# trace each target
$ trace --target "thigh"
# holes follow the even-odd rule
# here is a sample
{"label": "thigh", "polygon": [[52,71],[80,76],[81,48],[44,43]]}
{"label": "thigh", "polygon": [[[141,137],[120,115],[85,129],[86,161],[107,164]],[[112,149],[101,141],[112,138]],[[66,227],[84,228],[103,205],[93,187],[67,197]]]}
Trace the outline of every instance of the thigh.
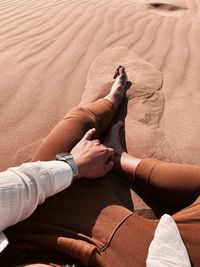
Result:
{"label": "thigh", "polygon": [[101,254],[98,253],[94,254],[91,260],[92,266],[110,266],[121,267],[123,266],[146,267],[146,262],[148,251],[150,244],[153,239],[155,230],[158,224],[158,220],[149,220],[142,217],[134,213],[126,219],[113,234],[111,241]]}
{"label": "thigh", "polygon": [[[26,220],[6,230],[6,234],[13,245],[19,249],[21,246],[21,251],[25,251],[27,248],[35,250],[39,250],[46,249],[55,251],[59,251],[72,257],[87,265],[92,253],[96,250],[100,251],[107,246],[110,241],[115,230],[132,212],[125,208],[115,195],[108,179],[105,177],[91,181],[84,179],[78,181],[64,191],[50,198],[36,210],[32,216]],[[13,254],[13,249],[9,252]],[[34,245],[33,249],[31,246]]]}
{"label": "thigh", "polygon": [[200,234],[200,197],[198,197],[194,203],[177,213],[173,215],[173,217],[179,229],[182,238],[186,247],[192,263],[194,267],[200,266],[199,259],[200,237],[199,232]]}

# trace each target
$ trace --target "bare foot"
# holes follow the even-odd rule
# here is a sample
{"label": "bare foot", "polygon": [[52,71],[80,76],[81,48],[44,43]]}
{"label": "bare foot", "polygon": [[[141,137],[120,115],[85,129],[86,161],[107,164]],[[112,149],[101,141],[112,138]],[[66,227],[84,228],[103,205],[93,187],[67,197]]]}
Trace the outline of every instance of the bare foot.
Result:
{"label": "bare foot", "polygon": [[123,123],[122,121],[118,121],[117,123],[110,127],[105,139],[104,144],[105,145],[110,148],[113,148],[114,152],[114,169],[118,171],[122,171],[124,168],[122,165],[124,161],[122,163],[122,158],[127,154],[123,148],[122,147],[121,141],[120,138],[120,130],[122,129]]}
{"label": "bare foot", "polygon": [[113,79],[114,77],[115,81],[111,89],[109,94],[104,98],[106,98],[112,102],[116,109],[117,109],[122,101],[125,92],[125,88],[127,80],[127,75],[124,67],[123,66],[119,66],[116,70]]}
{"label": "bare foot", "polygon": [[120,137],[120,131],[123,125],[123,123],[122,121],[118,121],[117,123],[110,127],[110,128],[106,136],[104,143],[107,147],[113,148],[115,153],[115,161],[117,160],[117,158],[121,157],[121,154],[126,151],[122,148]]}
{"label": "bare foot", "polygon": [[110,128],[106,136],[104,143],[106,146],[114,149],[114,169],[118,171],[122,172],[127,175],[128,178],[133,182],[134,182],[135,174],[136,169],[141,160],[141,159],[130,156],[123,148],[121,144],[120,135],[120,131],[123,125],[123,121],[119,121],[111,127]]}

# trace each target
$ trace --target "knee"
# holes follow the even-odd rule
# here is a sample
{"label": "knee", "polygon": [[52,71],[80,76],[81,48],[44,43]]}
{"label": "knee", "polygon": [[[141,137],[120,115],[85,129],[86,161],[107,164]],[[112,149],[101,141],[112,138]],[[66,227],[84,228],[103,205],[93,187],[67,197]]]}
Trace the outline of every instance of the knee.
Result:
{"label": "knee", "polygon": [[65,118],[66,119],[73,119],[77,124],[81,125],[83,131],[85,132],[92,128],[95,128],[96,130],[96,134],[95,132],[94,138],[99,138],[101,131],[102,133],[102,128],[101,124],[102,124],[100,117],[89,107],[91,106],[81,107],[78,106],[69,111],[69,112]]}
{"label": "knee", "polygon": [[93,113],[91,113],[91,111],[86,107],[78,107],[80,106],[76,107],[70,110],[67,114],[65,118],[65,119],[68,118],[78,118],[80,120],[84,120],[86,122],[94,122],[95,118],[93,117],[95,117]]}

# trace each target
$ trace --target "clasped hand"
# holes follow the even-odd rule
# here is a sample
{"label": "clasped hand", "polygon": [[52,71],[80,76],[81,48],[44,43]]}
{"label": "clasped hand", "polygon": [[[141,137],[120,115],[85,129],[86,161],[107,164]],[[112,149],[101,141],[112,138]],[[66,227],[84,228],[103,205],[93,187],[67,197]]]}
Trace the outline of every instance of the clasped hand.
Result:
{"label": "clasped hand", "polygon": [[112,168],[114,163],[113,162],[114,152],[112,148],[108,148],[99,142],[99,140],[92,140],[91,142],[91,139],[94,134],[96,130],[94,128],[89,130],[74,148],[72,149],[71,153],[79,169],[79,176],[77,177],[83,177],[91,179],[94,178],[103,176],[109,172]]}

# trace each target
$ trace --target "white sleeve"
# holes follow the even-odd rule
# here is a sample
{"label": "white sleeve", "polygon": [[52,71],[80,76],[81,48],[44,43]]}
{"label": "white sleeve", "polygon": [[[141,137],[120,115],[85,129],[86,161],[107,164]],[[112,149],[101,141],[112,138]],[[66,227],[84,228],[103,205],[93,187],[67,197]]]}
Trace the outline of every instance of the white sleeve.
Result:
{"label": "white sleeve", "polygon": [[60,161],[54,161],[42,162],[38,161],[33,163],[25,163],[18,167],[10,168],[6,171],[0,173],[0,231],[4,231],[7,227],[17,223],[18,222],[23,220],[32,214],[36,207],[43,202],[46,198],[51,196],[63,190],[69,186],[72,182],[73,174],[70,166],[64,162]]}

